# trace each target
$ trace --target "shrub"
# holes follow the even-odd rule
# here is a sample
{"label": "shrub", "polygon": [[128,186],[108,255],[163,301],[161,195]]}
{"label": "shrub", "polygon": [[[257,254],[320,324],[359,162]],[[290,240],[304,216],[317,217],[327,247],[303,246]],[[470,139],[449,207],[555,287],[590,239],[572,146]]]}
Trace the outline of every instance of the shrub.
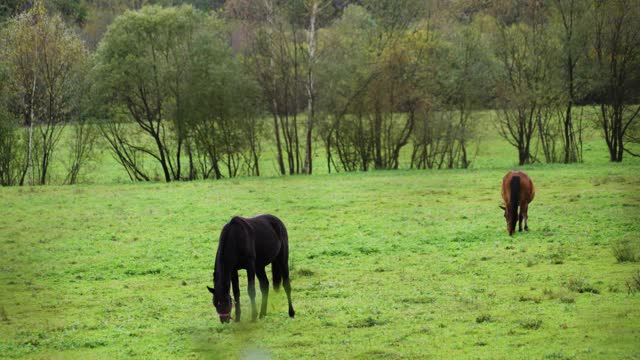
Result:
{"label": "shrub", "polygon": [[489,314],[480,314],[476,319],[476,321],[477,323],[492,322],[494,321],[491,315]]}
{"label": "shrub", "polygon": [[569,290],[580,293],[588,293],[599,294],[600,292],[599,290],[591,285],[582,277],[572,277],[567,280],[566,285]]}
{"label": "shrub", "polygon": [[519,322],[522,327],[529,330],[535,330],[539,329],[542,323],[542,320],[536,319],[524,319],[526,320],[522,320]]}
{"label": "shrub", "polygon": [[630,240],[622,240],[618,241],[615,241],[611,243],[612,252],[618,263],[627,262],[634,262],[640,260],[640,256],[638,254],[638,250],[636,246],[634,246]]}
{"label": "shrub", "polygon": [[640,291],[640,270],[638,270],[632,277],[631,279],[626,281],[626,284],[628,289],[628,293],[631,294]]}

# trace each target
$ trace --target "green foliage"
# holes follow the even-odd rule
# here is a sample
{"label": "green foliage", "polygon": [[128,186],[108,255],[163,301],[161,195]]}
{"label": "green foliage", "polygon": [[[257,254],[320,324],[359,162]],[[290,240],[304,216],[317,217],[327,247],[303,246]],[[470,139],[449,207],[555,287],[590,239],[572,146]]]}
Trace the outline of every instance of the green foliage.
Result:
{"label": "green foliage", "polygon": [[68,22],[73,23],[80,25],[84,24],[87,18],[87,12],[86,3],[81,0],[54,0],[51,2],[55,8]]}
{"label": "green foliage", "polygon": [[[366,65],[372,63],[373,59],[369,49],[375,26],[369,14],[364,8],[352,5],[346,8],[343,14],[326,33],[320,37],[320,47],[331,47],[332,51],[326,53],[318,67],[318,76],[321,87],[320,94],[336,94],[332,96],[319,96],[319,101],[324,103],[319,107],[329,110],[340,111],[346,108],[351,97],[358,93],[363,84],[371,75],[372,69]],[[346,37],[342,34],[352,34]]]}
{"label": "green foliage", "polygon": [[4,186],[18,184],[19,169],[21,162],[19,158],[18,144],[19,140],[18,124],[14,116],[9,112],[7,107],[9,98],[8,94],[8,90],[6,86],[8,76],[5,65],[0,62],[0,185]]}
{"label": "green foliage", "polygon": [[11,17],[16,15],[20,12],[25,10],[25,0],[4,0],[0,5],[0,23],[7,20]]}
{"label": "green foliage", "polygon": [[17,119],[20,125],[29,128],[25,148],[14,147],[12,158],[15,162],[21,157],[26,160],[21,182],[27,174],[27,184],[46,184],[49,180],[49,170],[64,124],[74,118],[78,112],[83,81],[84,81],[82,69],[86,61],[87,53],[83,43],[71,28],[67,26],[59,15],[49,15],[42,3],[38,2],[32,9],[10,20],[5,28],[1,29],[0,66],[6,73],[6,84],[4,88],[6,100],[1,103],[2,111],[10,113],[12,120]]}
{"label": "green foliage", "polygon": [[39,2],[44,3],[50,13],[62,15],[69,23],[81,25],[85,22],[87,15],[86,2],[79,0],[52,0],[48,1],[20,0],[3,0],[0,4],[0,23],[30,10]]}
{"label": "green foliage", "polygon": [[[247,136],[243,131],[247,122],[252,125],[258,108],[254,102],[256,98],[251,83],[242,73],[226,42],[223,24],[214,16],[210,17],[186,5],[178,8],[145,7],[139,11],[130,11],[117,18],[109,29],[95,55],[92,75],[98,102],[109,114],[104,122],[111,125],[104,131],[120,161],[134,178],[148,180],[152,176],[126,156],[147,157],[161,164],[165,181],[205,177],[213,170],[220,177],[218,161],[227,162],[229,176],[235,176],[240,154],[247,149],[240,142],[245,139],[255,139],[255,135]],[[125,115],[136,123],[147,140],[140,143],[140,139],[124,138],[112,123],[118,114]],[[190,160],[188,170],[181,167],[181,155],[183,151],[203,164],[200,169]]]}
{"label": "green foliage", "polygon": [[24,161],[20,147],[20,134],[17,122],[4,108],[0,107],[0,185],[4,186],[17,185],[19,181],[20,171]]}

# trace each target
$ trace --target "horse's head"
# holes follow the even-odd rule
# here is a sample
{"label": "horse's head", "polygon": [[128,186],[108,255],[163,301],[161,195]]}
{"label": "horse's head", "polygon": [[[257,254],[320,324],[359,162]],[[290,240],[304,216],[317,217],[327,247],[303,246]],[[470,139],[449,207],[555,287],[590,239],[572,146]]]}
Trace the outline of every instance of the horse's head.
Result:
{"label": "horse's head", "polygon": [[513,218],[516,216],[513,216],[507,207],[500,205],[499,207],[504,210],[504,216],[507,223],[507,229],[510,236],[515,232],[515,228],[517,221],[518,220]]}
{"label": "horse's head", "polygon": [[221,290],[219,294],[216,294],[216,290],[208,286],[207,287],[208,291],[212,294],[213,298],[212,301],[215,308],[220,318],[221,323],[225,323],[230,321],[231,317],[232,304],[230,294],[222,294]]}

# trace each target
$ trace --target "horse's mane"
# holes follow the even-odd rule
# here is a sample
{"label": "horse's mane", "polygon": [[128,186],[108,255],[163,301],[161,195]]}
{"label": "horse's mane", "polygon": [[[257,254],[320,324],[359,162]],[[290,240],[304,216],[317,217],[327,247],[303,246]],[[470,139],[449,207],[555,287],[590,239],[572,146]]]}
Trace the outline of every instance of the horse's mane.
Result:
{"label": "horse's mane", "polygon": [[[216,270],[223,272],[224,270],[224,254],[222,253],[226,245],[229,240],[229,235],[232,225],[235,224],[240,225],[244,232],[247,233],[247,227],[249,226],[245,219],[238,216],[234,216],[223,228],[220,235],[216,257],[216,262],[214,266],[214,275]],[[215,274],[214,276],[214,284],[215,282]]]}
{"label": "horse's mane", "polygon": [[219,239],[219,248],[217,249],[221,249],[222,247],[226,242],[232,224],[237,224],[241,226],[245,232],[246,230],[247,232],[246,228],[248,224],[244,218],[237,216],[235,216],[224,226]]}

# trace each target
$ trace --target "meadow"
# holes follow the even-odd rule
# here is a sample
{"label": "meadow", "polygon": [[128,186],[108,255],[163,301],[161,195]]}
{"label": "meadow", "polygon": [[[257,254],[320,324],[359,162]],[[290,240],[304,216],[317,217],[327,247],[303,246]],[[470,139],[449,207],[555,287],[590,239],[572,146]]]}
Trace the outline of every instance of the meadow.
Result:
{"label": "meadow", "polygon": [[[485,142],[471,170],[408,170],[231,179],[177,183],[121,183],[121,174],[104,178],[94,168],[92,185],[0,188],[0,250],[0,355],[4,358],[368,358],[639,358],[640,350],[640,160],[628,158],[621,164],[609,164],[602,140],[593,135],[585,144],[585,163],[569,165],[538,164],[521,167],[532,177],[538,192],[529,209],[529,232],[508,236],[500,204],[500,183],[503,175],[515,165],[515,151],[496,137]],[[288,226],[295,320],[287,317],[285,292],[270,293],[267,318],[250,323],[245,273],[241,272],[243,323],[220,324],[208,292],[220,228],[234,215],[248,216],[261,213],[277,214]],[[620,251],[632,254],[619,263]]]}

